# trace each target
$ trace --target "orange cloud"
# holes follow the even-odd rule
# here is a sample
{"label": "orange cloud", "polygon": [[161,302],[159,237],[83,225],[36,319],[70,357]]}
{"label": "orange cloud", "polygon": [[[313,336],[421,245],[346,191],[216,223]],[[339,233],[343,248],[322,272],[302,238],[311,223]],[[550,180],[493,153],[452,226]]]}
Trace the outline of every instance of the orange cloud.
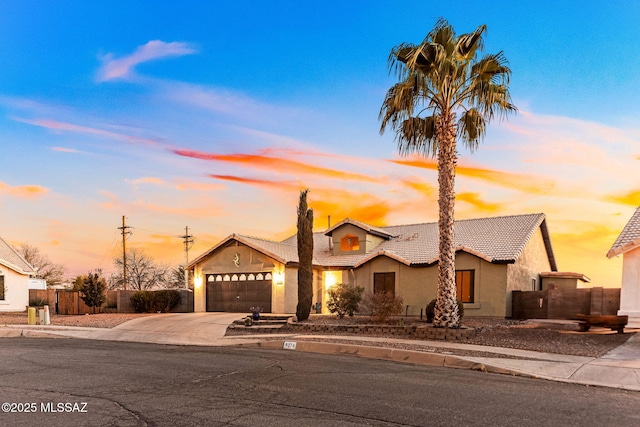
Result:
{"label": "orange cloud", "polygon": [[483,212],[497,212],[503,208],[501,204],[494,203],[490,203],[483,201],[480,197],[478,193],[466,192],[461,193],[457,193],[455,196],[456,201],[465,202],[475,207],[478,211]]}
{"label": "orange cloud", "polygon": [[26,198],[34,198],[46,194],[50,189],[37,185],[11,186],[3,182],[0,182],[0,194],[6,194],[17,197]]}
{"label": "orange cloud", "polygon": [[[554,187],[554,182],[538,177],[479,168],[462,166],[458,165],[456,168],[456,174],[467,177],[482,180],[497,185],[526,192],[528,193],[541,195],[549,193]],[[437,162],[434,160],[414,157],[407,160],[394,159],[388,161],[398,164],[432,170],[437,170]]]}
{"label": "orange cloud", "polygon": [[304,188],[304,186],[300,184],[295,183],[291,181],[283,181],[271,180],[248,178],[241,177],[228,175],[220,175],[210,174],[209,177],[226,181],[236,182],[249,185],[265,187],[282,190],[291,191],[296,191]]}
{"label": "orange cloud", "polygon": [[422,182],[419,182],[415,180],[410,180],[401,180],[402,184],[414,190],[427,196],[431,196],[437,193],[437,188],[430,184]]}
{"label": "orange cloud", "polygon": [[308,194],[309,205],[314,211],[314,222],[322,229],[326,228],[327,223],[326,218],[330,215],[334,224],[346,218],[352,218],[376,226],[383,226],[387,224],[387,218],[392,209],[389,203],[372,194],[351,192],[346,190],[334,189],[314,189],[312,188]]}
{"label": "orange cloud", "polygon": [[152,184],[156,185],[161,186],[165,185],[165,181],[160,178],[156,177],[142,177],[137,179],[131,180],[125,180],[128,182],[134,184]]}
{"label": "orange cloud", "polygon": [[634,190],[636,191],[631,191],[627,193],[605,197],[605,200],[620,204],[626,205],[627,206],[636,207],[640,206],[640,190]]}
{"label": "orange cloud", "polygon": [[261,154],[216,154],[190,150],[174,149],[173,153],[181,156],[211,161],[216,161],[240,164],[271,171],[284,172],[295,174],[306,174],[317,175],[330,178],[371,182],[378,182],[379,180],[375,178],[361,174],[345,172],[333,169],[316,166],[306,163],[281,157],[273,157]]}

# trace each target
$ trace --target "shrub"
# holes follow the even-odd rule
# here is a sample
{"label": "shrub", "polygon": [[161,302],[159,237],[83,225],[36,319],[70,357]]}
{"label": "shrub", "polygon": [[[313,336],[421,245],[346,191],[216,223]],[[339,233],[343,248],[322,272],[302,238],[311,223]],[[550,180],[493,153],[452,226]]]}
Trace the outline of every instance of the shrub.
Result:
{"label": "shrub", "polygon": [[179,291],[175,290],[161,290],[154,293],[154,307],[155,311],[161,311],[166,313],[172,310],[180,303],[181,299],[181,295]]}
{"label": "shrub", "polygon": [[[435,315],[435,311],[436,299],[432,299],[429,303],[426,308],[426,320],[428,323],[432,323],[434,319]],[[461,321],[464,316],[464,305],[461,300],[457,300],[458,314]]]}
{"label": "shrub", "polygon": [[334,286],[328,290],[329,298],[327,303],[327,307],[331,313],[337,314],[338,318],[343,318],[346,313],[351,317],[358,311],[359,305],[364,291],[364,287],[346,285],[341,283]]}
{"label": "shrub", "polygon": [[362,303],[363,312],[371,316],[376,322],[386,322],[390,317],[402,314],[403,300],[401,296],[395,296],[391,293],[369,293],[365,294]]}
{"label": "shrub", "polygon": [[181,301],[181,296],[179,291],[175,290],[161,290],[157,291],[138,291],[133,294],[130,299],[136,313],[153,312],[161,311],[162,312],[168,312],[175,308]]}
{"label": "shrub", "polygon": [[137,291],[131,296],[130,300],[136,313],[141,313],[157,311],[154,308],[154,299],[152,291]]}
{"label": "shrub", "polygon": [[83,278],[83,283],[80,289],[80,298],[84,301],[87,306],[94,308],[95,313],[95,308],[99,307],[105,302],[107,285],[106,280],[101,275],[100,271],[89,273]]}

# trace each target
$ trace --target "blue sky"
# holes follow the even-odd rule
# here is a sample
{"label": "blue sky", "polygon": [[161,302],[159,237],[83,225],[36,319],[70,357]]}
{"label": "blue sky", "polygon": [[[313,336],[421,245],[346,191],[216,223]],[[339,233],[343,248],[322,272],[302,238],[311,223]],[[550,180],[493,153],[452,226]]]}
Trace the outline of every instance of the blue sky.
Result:
{"label": "blue sky", "polygon": [[603,257],[640,200],[638,160],[640,156],[640,76],[640,3],[625,0],[608,4],[592,1],[481,2],[371,1],[312,3],[293,1],[203,2],[6,1],[0,2],[0,204],[1,236],[14,243],[25,242],[38,246],[74,274],[98,267],[108,270],[118,245],[117,227],[123,214],[135,230],[130,242],[173,266],[183,260],[178,237],[188,224],[197,236],[193,256],[234,231],[278,240],[293,232],[298,189],[310,186],[310,203],[316,210],[316,230],[325,228],[327,214],[337,221],[346,215],[380,225],[433,221],[437,216],[434,169],[398,164],[392,133],[379,134],[378,112],[387,89],[395,82],[386,65],[390,49],[401,42],[420,42],[440,16],[448,20],[460,34],[486,23],[485,53],[504,51],[512,69],[511,94],[521,112],[507,121],[493,123],[480,149],[473,155],[461,149],[457,218],[546,212],[560,268],[589,275],[597,285],[618,286],[620,262]]}

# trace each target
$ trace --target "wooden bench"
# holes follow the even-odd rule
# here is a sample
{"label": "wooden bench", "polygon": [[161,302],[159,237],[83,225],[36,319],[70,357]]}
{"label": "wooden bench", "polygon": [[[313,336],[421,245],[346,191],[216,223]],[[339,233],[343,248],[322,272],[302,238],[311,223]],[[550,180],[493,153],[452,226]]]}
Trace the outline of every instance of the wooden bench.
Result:
{"label": "wooden bench", "polygon": [[574,319],[580,320],[579,327],[579,332],[586,332],[593,326],[609,328],[618,332],[619,333],[624,333],[624,328],[628,322],[628,316],[626,315],[619,316],[615,315],[591,315],[577,314]]}

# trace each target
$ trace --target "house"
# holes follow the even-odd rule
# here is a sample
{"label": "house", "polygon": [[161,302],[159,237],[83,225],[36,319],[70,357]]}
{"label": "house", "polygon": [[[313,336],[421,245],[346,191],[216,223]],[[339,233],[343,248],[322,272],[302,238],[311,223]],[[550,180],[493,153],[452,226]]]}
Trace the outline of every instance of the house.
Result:
{"label": "house", "polygon": [[[333,284],[344,283],[362,286],[369,292],[389,292],[402,296],[408,315],[418,315],[437,294],[438,223],[376,227],[351,219],[346,219],[322,232],[314,233],[314,303],[318,312],[326,313],[327,291]],[[557,269],[544,213],[455,221],[456,258],[456,279],[459,299],[464,303],[466,315],[509,317],[511,313],[511,291],[516,290],[540,290],[541,272],[553,272]],[[294,313],[297,305],[297,268],[298,264],[296,235],[280,242],[232,234],[191,262],[187,268],[195,272],[194,311],[218,311],[247,312],[253,306],[261,307],[263,312]]]}
{"label": "house", "polygon": [[623,261],[622,284],[620,298],[620,306],[619,315],[629,315],[628,327],[633,328],[640,328],[640,207],[638,207],[620,234],[607,254],[608,258],[621,255],[623,256]]}
{"label": "house", "polygon": [[29,279],[31,275],[36,273],[34,268],[17,252],[4,240],[0,237],[0,312],[25,311],[29,303]]}

